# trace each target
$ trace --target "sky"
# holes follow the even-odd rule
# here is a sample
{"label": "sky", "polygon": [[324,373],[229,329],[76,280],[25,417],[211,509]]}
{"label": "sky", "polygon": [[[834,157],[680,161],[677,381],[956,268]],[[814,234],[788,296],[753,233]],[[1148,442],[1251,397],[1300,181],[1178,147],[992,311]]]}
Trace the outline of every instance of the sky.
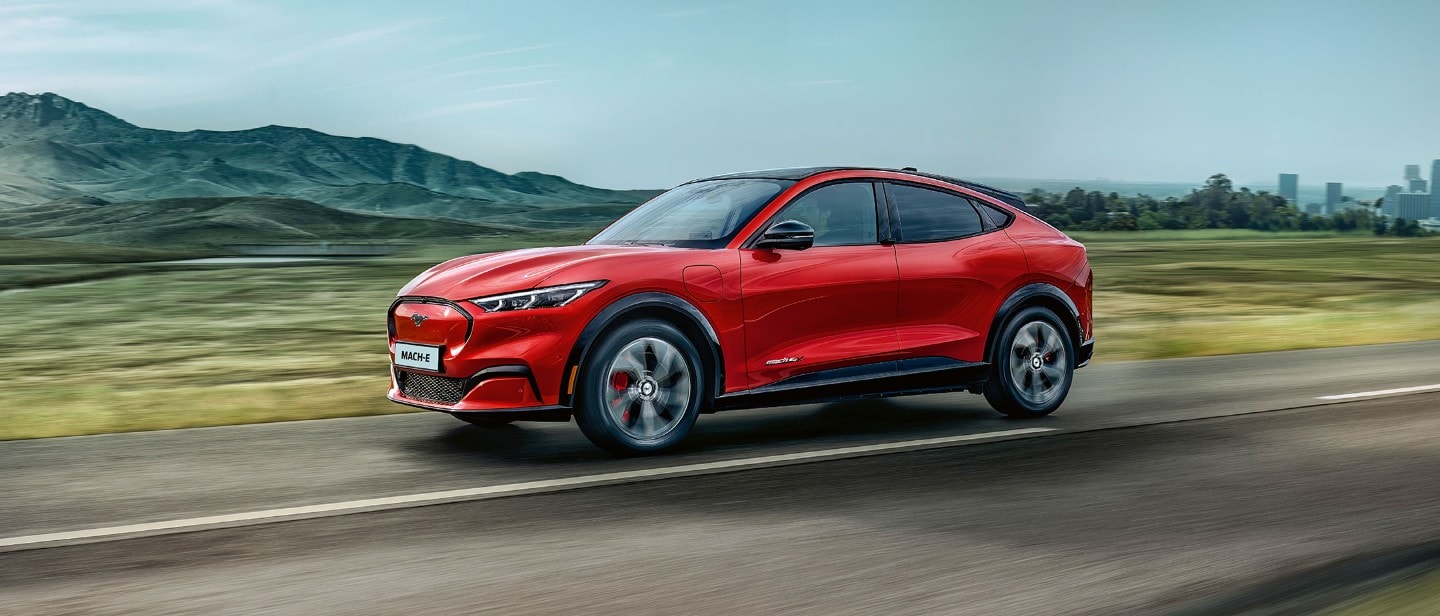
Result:
{"label": "sky", "polygon": [[0,91],[54,92],[151,128],[232,130],[275,124],[410,143],[510,173],[532,169],[610,188],[662,188],[699,176],[749,169],[827,164],[904,166],[964,177],[1197,182],[1224,172],[1241,184],[1272,189],[1277,172],[1299,172],[1302,185],[1336,181],[1367,187],[1399,183],[1405,163],[1425,166],[1440,153],[1440,1],[1411,1],[944,1],[483,1],[119,0],[40,2],[0,0]]}

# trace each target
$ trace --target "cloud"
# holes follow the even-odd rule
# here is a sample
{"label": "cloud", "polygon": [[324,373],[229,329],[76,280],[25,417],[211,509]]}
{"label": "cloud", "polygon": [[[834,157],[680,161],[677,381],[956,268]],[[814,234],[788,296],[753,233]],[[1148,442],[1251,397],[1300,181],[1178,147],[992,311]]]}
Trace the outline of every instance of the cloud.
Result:
{"label": "cloud", "polygon": [[722,5],[699,6],[687,8],[671,10],[660,13],[661,16],[672,19],[686,19],[710,15],[716,13],[733,9],[737,6],[733,4],[724,4]]}
{"label": "cloud", "polygon": [[412,117],[416,120],[433,118],[481,110],[495,109],[517,105],[534,100],[533,98],[514,98],[510,99],[489,100],[455,104],[435,108]]}
{"label": "cloud", "polygon": [[424,77],[409,77],[414,71],[405,71],[406,77],[390,76],[322,88],[315,91],[324,92],[348,90],[383,85],[390,87],[405,85],[429,84],[468,77],[519,72],[549,68],[558,68],[555,64],[531,64],[527,65],[500,67],[491,67],[452,72]]}
{"label": "cloud", "polygon": [[673,68],[679,65],[679,61],[675,56],[651,50],[646,52],[646,59],[645,66],[650,69],[655,70],[660,70]]}
{"label": "cloud", "polygon": [[333,36],[313,44],[298,48],[271,58],[256,65],[255,68],[265,68],[296,63],[322,53],[351,47],[385,37],[430,23],[433,20],[414,20],[406,22],[356,31]]}
{"label": "cloud", "polygon": [[816,86],[835,85],[851,83],[854,80],[848,79],[828,79],[826,80],[817,80],[797,82],[793,82],[789,85],[800,87]]}
{"label": "cloud", "polygon": [[546,79],[493,85],[478,87],[472,90],[473,92],[487,91],[517,89],[532,87],[554,83],[562,81],[558,79]]}
{"label": "cloud", "polygon": [[474,59],[511,55],[553,48],[562,46],[564,43],[543,43],[510,48],[469,53],[458,56],[436,63],[420,67],[421,70],[436,68]]}
{"label": "cloud", "polygon": [[56,15],[0,17],[0,53],[19,54],[75,54],[94,53],[117,54],[162,53],[192,53],[210,48],[209,44],[190,38],[186,32],[171,29],[127,30],[108,25],[92,24],[68,17]]}

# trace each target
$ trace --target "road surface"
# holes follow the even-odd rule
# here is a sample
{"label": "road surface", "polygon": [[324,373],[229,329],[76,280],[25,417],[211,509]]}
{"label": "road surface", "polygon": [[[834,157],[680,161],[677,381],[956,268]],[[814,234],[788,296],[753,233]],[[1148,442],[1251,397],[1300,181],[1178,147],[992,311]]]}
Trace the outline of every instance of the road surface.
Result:
{"label": "road surface", "polygon": [[[17,613],[776,613],[1181,613],[1242,600],[1279,581],[1323,575],[1348,562],[1440,544],[1440,386],[1440,350],[1438,342],[1093,366],[1078,372],[1076,389],[1060,414],[1034,422],[995,416],[978,396],[962,394],[738,412],[702,417],[685,451],[657,458],[615,459],[591,447],[572,425],[528,424],[497,429],[472,428],[438,413],[0,443],[0,605]],[[307,520],[253,513],[308,507]],[[391,499],[370,512],[337,516],[370,499]]]}

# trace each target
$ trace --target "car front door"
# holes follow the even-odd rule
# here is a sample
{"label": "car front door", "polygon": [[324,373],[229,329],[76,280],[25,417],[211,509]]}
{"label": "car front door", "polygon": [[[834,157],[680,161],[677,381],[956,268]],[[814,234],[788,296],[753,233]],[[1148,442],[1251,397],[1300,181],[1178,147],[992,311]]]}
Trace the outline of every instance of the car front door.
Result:
{"label": "car front door", "polygon": [[891,360],[898,350],[894,323],[897,308],[898,278],[893,246],[880,241],[876,183],[866,180],[825,184],[797,196],[764,225],[795,219],[815,228],[814,246],[804,250],[741,248],[741,283],[749,386],[758,387],[801,374]]}
{"label": "car front door", "polygon": [[898,310],[896,322],[897,336],[902,358],[941,357],[970,362],[984,361],[987,331],[1008,289],[1029,273],[1024,252],[965,196],[932,187],[901,183],[885,183],[898,241],[895,247],[900,280]]}

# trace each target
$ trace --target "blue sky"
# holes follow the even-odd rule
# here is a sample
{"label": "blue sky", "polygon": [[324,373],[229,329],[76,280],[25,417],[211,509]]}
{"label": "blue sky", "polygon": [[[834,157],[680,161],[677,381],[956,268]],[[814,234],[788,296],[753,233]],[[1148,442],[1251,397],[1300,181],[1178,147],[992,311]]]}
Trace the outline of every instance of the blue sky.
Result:
{"label": "blue sky", "polygon": [[1374,186],[1398,182],[1403,165],[1440,157],[1440,2],[937,1],[605,2],[123,0],[56,2],[0,1],[0,91],[55,91],[144,126],[171,129],[236,129],[278,124],[413,143],[508,172],[539,170],[606,187],[663,187],[701,175],[754,168],[819,164],[908,165],[960,176],[1197,182],[1216,171],[1265,189],[1278,172],[1299,172],[1304,185],[1332,181]]}

